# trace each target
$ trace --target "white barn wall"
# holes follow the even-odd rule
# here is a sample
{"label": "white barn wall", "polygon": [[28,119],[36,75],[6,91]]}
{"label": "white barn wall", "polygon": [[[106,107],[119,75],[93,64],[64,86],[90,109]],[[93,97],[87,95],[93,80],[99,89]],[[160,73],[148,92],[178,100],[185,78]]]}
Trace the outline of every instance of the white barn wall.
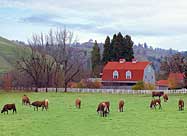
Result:
{"label": "white barn wall", "polygon": [[143,81],[147,83],[155,84],[156,80],[155,79],[155,72],[152,66],[153,65],[148,65],[144,70],[144,74]]}

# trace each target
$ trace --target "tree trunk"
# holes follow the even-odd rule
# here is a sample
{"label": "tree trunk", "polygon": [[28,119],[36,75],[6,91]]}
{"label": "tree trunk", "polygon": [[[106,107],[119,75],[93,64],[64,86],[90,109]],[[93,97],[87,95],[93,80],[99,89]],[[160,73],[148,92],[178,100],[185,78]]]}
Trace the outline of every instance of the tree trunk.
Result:
{"label": "tree trunk", "polygon": [[36,87],[35,90],[35,92],[38,92],[38,87]]}
{"label": "tree trunk", "polygon": [[67,92],[67,83],[66,82],[64,88],[65,88],[64,92]]}

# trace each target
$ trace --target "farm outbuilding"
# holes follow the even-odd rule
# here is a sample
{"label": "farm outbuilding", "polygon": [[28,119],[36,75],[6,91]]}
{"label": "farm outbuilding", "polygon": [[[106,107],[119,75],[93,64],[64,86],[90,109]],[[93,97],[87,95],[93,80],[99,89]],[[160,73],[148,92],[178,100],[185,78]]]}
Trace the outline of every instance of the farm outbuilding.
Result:
{"label": "farm outbuilding", "polygon": [[147,83],[155,84],[155,72],[152,66],[151,62],[146,61],[142,62],[139,62],[136,60],[134,58],[132,62],[127,62],[123,59],[122,59],[118,62],[108,62],[104,67],[102,75],[102,83],[105,89],[106,88],[118,88],[129,89],[139,81],[143,81]]}

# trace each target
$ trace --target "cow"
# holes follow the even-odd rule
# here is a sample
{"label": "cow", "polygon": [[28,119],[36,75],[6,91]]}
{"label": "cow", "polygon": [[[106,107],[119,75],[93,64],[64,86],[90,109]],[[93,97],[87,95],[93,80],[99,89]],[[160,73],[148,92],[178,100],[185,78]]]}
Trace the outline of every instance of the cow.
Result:
{"label": "cow", "polygon": [[32,102],[32,104],[30,105],[34,106],[34,112],[35,110],[35,106],[38,112],[38,107],[42,107],[42,112],[45,107],[46,111],[48,108],[48,99],[43,100],[45,101],[38,101]]}
{"label": "cow", "polygon": [[110,102],[108,101],[103,101],[105,102],[101,102],[98,106],[97,111],[98,111],[101,104],[104,103],[106,104],[108,113],[109,115],[110,109]]}
{"label": "cow", "polygon": [[164,102],[167,102],[168,100],[168,95],[166,94],[163,95]]}
{"label": "cow", "polygon": [[161,100],[159,99],[153,99],[152,101],[151,99],[150,107],[151,109],[154,108],[156,109],[156,106],[159,105],[159,109],[161,109]]}
{"label": "cow", "polygon": [[158,96],[160,100],[160,97],[164,95],[164,92],[163,91],[159,92],[157,92],[153,91],[152,93],[152,97]]}
{"label": "cow", "polygon": [[105,103],[107,107],[108,113],[110,112],[110,102],[108,101],[103,102]]}
{"label": "cow", "polygon": [[118,105],[119,111],[119,112],[123,112],[124,102],[124,100],[120,100]]}
{"label": "cow", "polygon": [[8,110],[13,110],[13,115],[15,111],[15,113],[17,113],[15,104],[6,104],[5,106],[4,104],[3,110],[2,108],[1,113],[4,113],[4,115],[6,111],[8,115]]}
{"label": "cow", "polygon": [[50,100],[46,99],[44,101],[44,106],[47,111],[48,109],[49,101]]}
{"label": "cow", "polygon": [[184,110],[184,102],[181,98],[178,102],[179,111]]}
{"label": "cow", "polygon": [[80,110],[81,105],[81,101],[78,97],[75,101],[75,105],[77,109],[78,107]]}
{"label": "cow", "polygon": [[101,114],[100,115],[103,117],[106,117],[108,113],[109,113],[107,104],[104,102],[100,103],[99,103],[98,107],[97,112]]}
{"label": "cow", "polygon": [[28,96],[24,95],[22,97],[22,105],[26,105],[29,104],[30,106],[30,100]]}

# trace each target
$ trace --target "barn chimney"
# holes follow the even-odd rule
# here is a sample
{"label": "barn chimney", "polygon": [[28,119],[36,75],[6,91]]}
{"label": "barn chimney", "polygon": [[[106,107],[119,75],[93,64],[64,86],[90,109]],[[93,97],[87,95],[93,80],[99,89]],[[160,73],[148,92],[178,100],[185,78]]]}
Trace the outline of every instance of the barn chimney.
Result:
{"label": "barn chimney", "polygon": [[137,63],[137,59],[133,58],[135,59],[132,59],[132,63]]}
{"label": "barn chimney", "polygon": [[121,59],[120,58],[119,63],[125,63],[127,61],[125,59]]}

